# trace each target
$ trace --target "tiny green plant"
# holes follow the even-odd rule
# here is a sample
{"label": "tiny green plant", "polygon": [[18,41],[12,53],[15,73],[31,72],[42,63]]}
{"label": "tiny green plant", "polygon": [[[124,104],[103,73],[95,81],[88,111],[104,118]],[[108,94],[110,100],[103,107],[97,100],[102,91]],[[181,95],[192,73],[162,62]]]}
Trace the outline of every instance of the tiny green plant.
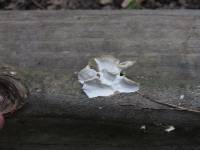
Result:
{"label": "tiny green plant", "polygon": [[129,0],[129,3],[127,8],[130,9],[142,9],[142,8],[139,2],[137,1],[139,0]]}

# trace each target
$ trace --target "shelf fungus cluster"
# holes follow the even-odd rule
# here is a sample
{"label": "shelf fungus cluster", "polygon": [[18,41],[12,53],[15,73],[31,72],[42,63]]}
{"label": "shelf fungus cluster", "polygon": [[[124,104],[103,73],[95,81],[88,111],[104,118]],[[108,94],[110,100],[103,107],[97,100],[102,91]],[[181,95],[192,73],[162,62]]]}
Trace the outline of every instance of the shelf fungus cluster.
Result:
{"label": "shelf fungus cluster", "polygon": [[28,91],[26,87],[17,79],[14,78],[14,77],[7,75],[0,75],[0,111],[2,114],[6,114],[12,112],[14,112],[19,109],[24,105],[26,100],[28,96]]}
{"label": "shelf fungus cluster", "polygon": [[134,63],[133,61],[129,61],[121,62],[117,59],[111,56],[100,56],[102,57],[95,58],[89,62],[89,64],[78,73],[78,77],[79,81],[84,86],[82,88],[83,90],[89,98],[92,98],[100,96],[110,96],[119,93],[128,93],[135,92],[139,90],[139,84],[127,78],[122,72],[125,69],[133,65]]}

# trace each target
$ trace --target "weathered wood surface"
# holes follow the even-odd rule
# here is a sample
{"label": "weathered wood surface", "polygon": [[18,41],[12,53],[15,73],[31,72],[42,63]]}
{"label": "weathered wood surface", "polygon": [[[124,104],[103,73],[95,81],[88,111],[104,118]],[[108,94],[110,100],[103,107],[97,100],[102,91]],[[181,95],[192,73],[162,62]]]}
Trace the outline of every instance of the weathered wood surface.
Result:
{"label": "weathered wood surface", "polygon": [[[199,15],[194,12],[190,12],[185,14],[181,12],[168,12],[164,13],[156,12],[152,14],[145,12],[123,12],[125,13],[113,12],[109,13],[105,12],[87,12],[82,14],[82,12],[62,12],[56,13],[52,12],[34,13],[30,12],[6,13],[1,14],[0,23],[0,36],[1,54],[0,58],[1,64],[12,65],[25,81],[31,92],[31,96],[28,104],[23,111],[19,112],[19,117],[38,116],[51,116],[76,117],[86,119],[103,119],[143,123],[147,121],[150,123],[162,123],[179,124],[188,123],[194,125],[199,125],[200,117],[196,114],[174,110],[152,103],[136,94],[118,95],[108,98],[104,98],[88,99],[84,94],[78,81],[75,73],[85,66],[90,58],[105,54],[111,54],[123,60],[137,60],[136,65],[127,71],[127,75],[141,84],[142,92],[157,99],[162,102],[197,109],[200,107],[199,96],[200,89],[199,64]],[[179,100],[179,95],[185,95],[184,100]],[[98,109],[100,107],[104,108],[102,110]]]}
{"label": "weathered wood surface", "polygon": [[134,149],[138,150],[142,150],[146,149],[151,150],[158,150],[162,149],[167,150],[175,150],[179,149],[184,150],[200,150],[200,138],[199,129],[195,129],[190,131],[190,132],[178,129],[173,132],[169,133],[164,132],[163,128],[159,127],[153,127],[147,126],[147,130],[145,131],[134,129],[132,123],[131,125],[109,124],[105,125],[105,123],[96,123],[92,121],[84,122],[76,120],[69,120],[63,118],[61,122],[59,118],[50,119],[48,118],[31,118],[27,119],[22,119],[18,120],[14,119],[7,120],[7,124],[4,129],[0,133],[0,149],[5,150],[64,150],[68,149],[77,150],[122,150],[120,149],[130,150]]}
{"label": "weathered wood surface", "polygon": [[[83,68],[92,57],[109,54],[114,56],[122,60],[136,60],[136,64],[130,69],[126,71],[128,77],[141,84],[141,92],[150,96],[161,102],[190,108],[191,109],[200,110],[200,37],[200,15],[198,11],[108,11],[83,11],[49,12],[1,12],[0,17],[0,60],[1,68],[7,65],[17,72],[30,89],[31,95],[27,104],[21,111],[14,116],[16,118],[26,118],[53,117],[73,119],[115,121],[142,124],[171,124],[177,126],[200,126],[200,115],[196,113],[192,113],[173,109],[151,102],[137,94],[122,94],[104,98],[88,99],[86,95],[81,91],[81,86],[78,82],[76,72]],[[179,100],[180,94],[185,96],[183,100]]]}

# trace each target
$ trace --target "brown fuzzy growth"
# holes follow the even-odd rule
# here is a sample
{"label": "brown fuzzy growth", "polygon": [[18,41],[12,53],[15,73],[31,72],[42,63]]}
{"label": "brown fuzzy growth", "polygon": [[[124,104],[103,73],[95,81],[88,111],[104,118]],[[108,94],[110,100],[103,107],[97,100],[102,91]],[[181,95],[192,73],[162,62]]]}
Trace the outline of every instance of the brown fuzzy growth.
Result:
{"label": "brown fuzzy growth", "polygon": [[25,103],[29,93],[26,87],[18,80],[10,76],[4,75],[0,75],[0,112],[4,114],[11,113],[9,112],[14,112],[22,107]]}

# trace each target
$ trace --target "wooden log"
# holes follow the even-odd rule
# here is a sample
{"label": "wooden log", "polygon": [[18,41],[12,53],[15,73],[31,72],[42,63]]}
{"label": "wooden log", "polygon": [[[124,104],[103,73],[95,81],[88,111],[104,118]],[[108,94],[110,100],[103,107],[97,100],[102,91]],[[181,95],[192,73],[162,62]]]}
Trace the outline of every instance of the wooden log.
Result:
{"label": "wooden log", "polygon": [[[0,57],[1,71],[15,71],[28,87],[31,95],[25,107],[12,118],[50,118],[90,120],[98,121],[143,124],[156,124],[192,127],[200,126],[200,114],[187,111],[183,111],[156,103],[149,100],[136,93],[130,94],[120,94],[109,97],[101,97],[90,99],[84,94],[78,81],[76,73],[86,66],[89,60],[97,56],[106,55],[112,55],[122,60],[135,60],[136,64],[126,71],[127,76],[141,85],[140,93],[148,96],[159,102],[172,105],[179,106],[193,110],[200,111],[200,49],[200,41],[199,37],[200,33],[200,14],[196,11],[173,11],[168,11],[74,11],[56,12],[50,11],[40,12],[2,12],[0,16]],[[179,97],[184,94],[184,99]]]}

